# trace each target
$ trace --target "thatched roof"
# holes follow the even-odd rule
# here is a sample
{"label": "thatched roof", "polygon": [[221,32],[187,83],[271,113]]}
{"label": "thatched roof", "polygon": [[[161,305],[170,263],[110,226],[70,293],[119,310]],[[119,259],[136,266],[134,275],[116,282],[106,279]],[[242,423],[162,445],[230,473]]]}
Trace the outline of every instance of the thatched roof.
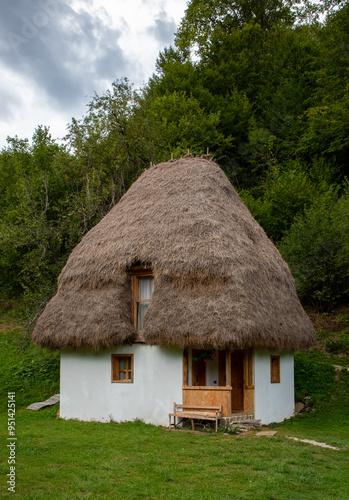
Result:
{"label": "thatched roof", "polygon": [[112,210],[87,234],[73,251],[59,278],[57,294],[48,304],[38,321],[33,334],[34,342],[40,346],[63,348],[67,346],[99,348],[131,342],[136,336],[131,319],[131,298],[129,268],[136,263],[146,263],[152,265],[155,281],[154,294],[144,320],[143,335],[147,343],[202,347],[259,348],[282,350],[296,350],[309,347],[314,342],[314,330],[297,297],[293,279],[287,266],[276,248],[252,216],[219,166],[206,158],[185,158],[160,164],[144,172]]}

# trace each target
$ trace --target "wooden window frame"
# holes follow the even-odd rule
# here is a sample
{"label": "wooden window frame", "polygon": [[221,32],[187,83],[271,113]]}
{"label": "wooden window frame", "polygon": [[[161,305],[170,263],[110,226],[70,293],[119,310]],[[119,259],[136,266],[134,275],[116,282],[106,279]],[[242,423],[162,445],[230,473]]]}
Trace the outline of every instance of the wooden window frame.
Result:
{"label": "wooden window frame", "polygon": [[141,302],[138,298],[139,282],[139,278],[146,277],[154,277],[152,269],[148,266],[133,266],[130,270],[131,277],[132,297],[132,313],[133,323],[136,330],[138,336],[141,340],[142,335],[142,331],[138,329],[138,309],[137,305]]}
{"label": "wooden window frame", "polygon": [[[134,354],[112,354],[111,367],[111,383],[134,383]],[[126,358],[131,359],[131,369],[128,368],[128,363],[126,370],[120,370],[119,365],[120,358]],[[126,379],[120,379],[119,377],[121,371],[126,373]]]}
{"label": "wooden window frame", "polygon": [[275,355],[271,355],[270,358],[270,371],[271,383],[280,383],[280,356]]}

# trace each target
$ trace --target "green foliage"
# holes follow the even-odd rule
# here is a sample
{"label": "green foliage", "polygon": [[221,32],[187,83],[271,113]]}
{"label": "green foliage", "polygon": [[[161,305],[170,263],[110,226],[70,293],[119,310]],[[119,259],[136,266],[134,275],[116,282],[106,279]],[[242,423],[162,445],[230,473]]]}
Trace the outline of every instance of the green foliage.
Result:
{"label": "green foliage", "polygon": [[[218,132],[219,113],[206,113],[201,109],[198,101],[192,97],[187,97],[184,93],[172,92],[174,93],[155,98],[151,103],[149,112],[150,118],[156,126],[156,138],[158,143],[158,149],[163,152],[159,159],[168,160],[172,152],[176,158],[185,155],[188,149],[194,154],[202,154],[208,146],[215,150],[219,150],[224,147],[224,143],[229,142],[229,138],[225,139],[223,135]],[[166,151],[166,156],[163,156]]]}
{"label": "green foliage", "polygon": [[288,169],[281,170],[279,166],[275,165],[268,173],[265,180],[258,189],[255,190],[257,196],[254,197],[251,192],[243,190],[239,193],[253,215],[273,241],[280,241],[285,234],[291,227],[296,217],[303,214],[306,209],[312,205],[316,193],[316,189],[305,173],[296,165],[291,164]]}
{"label": "green foliage", "polygon": [[199,53],[202,54],[209,46],[214,35],[222,37],[224,33],[228,33],[234,30],[241,29],[245,24],[252,23],[258,24],[262,30],[267,30],[280,21],[287,24],[292,24],[294,17],[291,12],[290,7],[293,1],[272,0],[265,2],[261,2],[257,0],[239,0],[234,2],[225,0],[214,0],[210,2],[206,2],[202,0],[192,0],[189,4],[176,36],[176,45],[183,50],[187,50],[196,45]]}
{"label": "green foliage", "polygon": [[288,263],[295,279],[297,290],[303,298],[318,308],[330,308],[346,300],[349,292],[348,257],[344,250],[348,247],[348,200],[346,195],[338,200],[334,192],[329,191],[318,198],[316,204],[307,210],[304,215],[299,217],[294,223],[283,240],[280,249],[284,257]]}
{"label": "green foliage", "polygon": [[349,323],[349,319],[348,315],[346,315],[342,313],[340,313],[337,319],[337,323],[340,325],[347,325]]}
{"label": "green foliage", "polygon": [[73,119],[66,138],[72,155],[72,166],[78,182],[71,196],[71,216],[79,225],[83,223],[82,235],[97,223],[122,196],[132,183],[149,164],[150,158],[143,139],[146,134],[146,125],[140,120],[135,122],[134,115],[139,97],[125,78],[124,80],[113,82],[112,88],[100,96],[96,94],[89,103],[89,112],[82,120]]}
{"label": "green foliage", "polygon": [[322,401],[330,401],[332,396],[335,392],[335,369],[332,365],[321,363],[308,359],[307,353],[295,353],[295,400],[303,400],[305,396],[311,397],[311,401],[314,403],[318,403]]}
{"label": "green foliage", "polygon": [[70,187],[67,182],[65,171],[68,158],[64,148],[54,143],[46,127],[40,127],[34,132],[32,144],[18,139],[9,139],[8,148],[3,150],[0,156],[0,178],[6,180],[0,186],[0,222],[0,288],[10,296],[25,292],[29,293],[47,290],[52,294],[52,285],[62,265],[62,251],[64,247],[59,221],[61,203]]}
{"label": "green foliage", "polygon": [[59,392],[59,381],[60,359],[59,351],[54,353],[45,349],[40,349],[28,343],[23,330],[10,330],[0,335],[0,377],[1,381],[0,394],[1,400],[5,402],[7,392],[15,392],[16,396],[17,408],[28,405],[36,401],[44,400],[54,394]]}
{"label": "green foliage", "polygon": [[[342,98],[336,98],[335,102],[323,104],[309,109],[305,112],[306,120],[306,128],[302,137],[299,143],[299,151],[309,157],[316,157],[320,155],[323,159],[333,162],[332,170],[334,179],[340,179],[347,171],[345,165],[345,158],[347,158],[349,147],[348,131],[349,129],[349,99],[347,94]],[[349,85],[346,90],[349,91]]]}
{"label": "green foliage", "polygon": [[[234,2],[223,0],[191,0],[176,36],[176,46],[165,49],[157,59],[157,72],[142,90],[135,91],[126,79],[114,82],[108,91],[91,99],[85,117],[71,120],[64,144],[59,146],[51,137],[47,128],[40,125],[30,141],[12,137],[0,154],[0,288],[7,297],[25,297],[28,314],[44,303],[54,292],[57,277],[73,247],[115,205],[130,186],[149,165],[191,152],[200,155],[208,148],[240,193],[253,214],[274,242],[278,243],[295,276],[298,292],[308,301],[323,308],[346,300],[348,291],[349,246],[348,205],[344,185],[347,172],[349,116],[348,82],[349,70],[349,5],[341,0],[324,0],[316,2],[238,0]],[[323,13],[322,22],[315,22],[319,13]],[[194,61],[191,56],[196,49],[198,56]]]}
{"label": "green foliage", "polygon": [[32,380],[39,383],[46,382],[51,378],[53,385],[56,385],[59,378],[59,356],[40,352],[31,358],[33,359],[25,359],[19,362],[12,374],[11,386],[20,383],[22,391],[22,386],[30,385]]}
{"label": "green foliage", "polygon": [[204,350],[200,350],[192,357],[193,361],[203,361],[208,362],[213,360],[216,355],[214,349],[202,349]]}
{"label": "green foliage", "polygon": [[338,336],[337,338],[326,341],[325,345],[326,347],[329,351],[330,352],[334,354],[338,354],[342,353],[349,354],[349,332],[345,332]]}
{"label": "green foliage", "polygon": [[149,163],[149,155],[143,140],[143,121],[134,122],[135,107],[138,96],[127,81],[113,83],[112,89],[101,96],[95,95],[89,106],[89,112],[82,121],[72,120],[65,146],[58,146],[52,139],[47,127],[38,127],[33,136],[31,145],[28,140],[8,139],[8,147],[3,149],[0,156],[0,288],[9,297],[23,296],[26,300],[26,307],[29,315],[49,298],[55,291],[57,277],[73,247],[80,241],[81,237],[101,219],[119,199]]}

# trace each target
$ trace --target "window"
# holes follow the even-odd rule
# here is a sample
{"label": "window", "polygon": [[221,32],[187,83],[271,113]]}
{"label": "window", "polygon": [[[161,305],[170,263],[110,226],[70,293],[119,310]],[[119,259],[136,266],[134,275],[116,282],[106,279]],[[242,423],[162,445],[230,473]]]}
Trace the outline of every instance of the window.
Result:
{"label": "window", "polygon": [[270,356],[270,360],[271,378],[271,383],[280,383],[280,356]]}
{"label": "window", "polygon": [[136,321],[137,331],[140,332],[142,331],[144,317],[151,300],[154,288],[154,281],[153,277],[149,276],[143,276],[141,277],[137,277],[137,285],[138,292],[136,298],[136,310],[137,316]]}
{"label": "window", "polygon": [[112,382],[133,383],[133,354],[112,354]]}
{"label": "window", "polygon": [[143,325],[143,320],[147,309],[150,303],[154,289],[154,279],[152,275],[152,270],[149,268],[140,266],[135,267],[131,269],[133,294],[133,311],[134,325],[138,334],[141,336]]}

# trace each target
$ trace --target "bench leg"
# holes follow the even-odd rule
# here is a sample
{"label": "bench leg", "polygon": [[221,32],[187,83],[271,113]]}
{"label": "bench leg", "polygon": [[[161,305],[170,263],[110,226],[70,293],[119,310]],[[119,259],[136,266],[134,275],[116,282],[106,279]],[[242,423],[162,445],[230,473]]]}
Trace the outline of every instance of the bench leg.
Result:
{"label": "bench leg", "polygon": [[191,419],[192,430],[194,431],[195,429],[194,425],[194,421],[195,420]]}
{"label": "bench leg", "polygon": [[215,431],[217,434],[218,428],[218,420],[216,416],[215,427]]}

